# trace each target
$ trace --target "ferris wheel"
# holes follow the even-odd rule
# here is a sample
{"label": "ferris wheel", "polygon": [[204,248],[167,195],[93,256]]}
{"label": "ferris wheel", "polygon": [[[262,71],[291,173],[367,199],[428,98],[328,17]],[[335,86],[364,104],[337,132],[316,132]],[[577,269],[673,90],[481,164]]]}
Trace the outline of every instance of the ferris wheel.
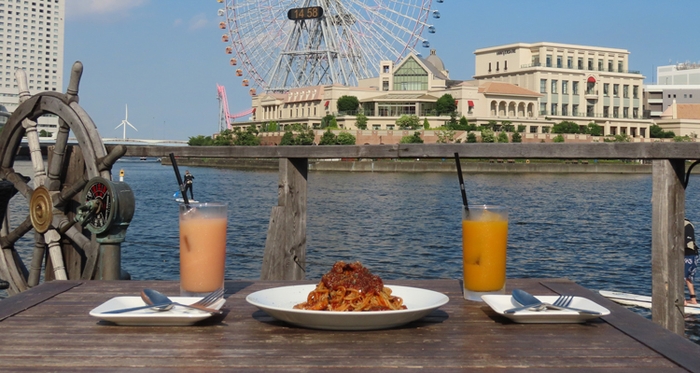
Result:
{"label": "ferris wheel", "polygon": [[[243,86],[251,86],[250,95],[256,95],[256,87],[268,92],[284,92],[292,88],[325,84],[357,85],[358,80],[378,76],[379,61],[386,60],[397,62],[411,52],[421,55],[419,48],[430,48],[430,42],[423,34],[435,34],[436,28],[431,22],[440,18],[439,10],[431,9],[434,0],[217,0],[226,5],[217,12],[225,20],[220,22],[219,27],[225,30],[221,40],[226,43],[225,52],[230,55],[230,63],[235,69],[235,75],[241,77]],[[439,4],[445,0],[435,0]]]}

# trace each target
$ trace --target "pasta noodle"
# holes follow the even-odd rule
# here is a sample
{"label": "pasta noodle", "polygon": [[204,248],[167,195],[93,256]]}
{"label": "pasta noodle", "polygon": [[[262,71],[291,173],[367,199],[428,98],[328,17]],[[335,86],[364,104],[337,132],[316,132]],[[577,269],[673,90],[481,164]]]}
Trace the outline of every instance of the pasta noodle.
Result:
{"label": "pasta noodle", "polygon": [[406,309],[401,298],[391,295],[391,289],[384,286],[380,277],[373,274],[359,262],[348,264],[342,261],[337,261],[329,272],[324,275],[314,290],[309,293],[306,302],[295,305],[294,309],[338,311],[377,311]]}

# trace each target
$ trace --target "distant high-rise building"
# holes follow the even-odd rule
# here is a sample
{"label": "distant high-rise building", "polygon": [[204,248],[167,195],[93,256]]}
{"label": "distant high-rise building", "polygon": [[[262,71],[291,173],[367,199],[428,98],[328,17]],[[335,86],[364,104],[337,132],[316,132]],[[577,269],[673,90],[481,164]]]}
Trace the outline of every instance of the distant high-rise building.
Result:
{"label": "distant high-rise building", "polygon": [[[9,112],[13,112],[18,106],[18,88],[15,76],[15,69],[22,69],[26,71],[30,93],[32,95],[45,91],[61,91],[63,82],[64,29],[65,0],[0,0],[0,104],[6,107]],[[58,125],[58,118],[54,116],[42,116],[38,121],[40,134],[43,130],[54,138]]]}

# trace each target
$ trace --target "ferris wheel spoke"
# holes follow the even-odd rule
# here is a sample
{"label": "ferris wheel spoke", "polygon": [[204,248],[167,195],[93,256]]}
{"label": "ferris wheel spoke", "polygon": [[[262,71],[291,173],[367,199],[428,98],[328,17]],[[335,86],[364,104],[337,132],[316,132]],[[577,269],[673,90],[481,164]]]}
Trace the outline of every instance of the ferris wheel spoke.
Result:
{"label": "ferris wheel spoke", "polygon": [[[230,64],[237,66],[236,75],[242,76],[244,86],[249,82],[266,90],[287,92],[290,88],[324,84],[334,84],[355,85],[359,80],[376,76],[379,60],[399,61],[410,52],[416,52],[415,47],[422,39],[421,35],[430,25],[428,21],[433,0],[227,0],[226,5],[219,13],[225,17],[230,52],[237,54]],[[293,8],[319,6],[323,8],[323,16],[319,18],[312,17],[299,20],[289,20],[286,13]]]}

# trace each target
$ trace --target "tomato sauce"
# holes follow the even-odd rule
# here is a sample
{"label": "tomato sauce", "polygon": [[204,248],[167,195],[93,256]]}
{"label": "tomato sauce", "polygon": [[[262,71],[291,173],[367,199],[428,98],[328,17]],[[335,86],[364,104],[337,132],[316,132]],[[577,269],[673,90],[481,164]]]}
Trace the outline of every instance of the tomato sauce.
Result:
{"label": "tomato sauce", "polygon": [[326,288],[332,291],[337,289],[342,286],[348,289],[353,289],[365,294],[372,292],[380,293],[383,288],[383,282],[380,277],[373,274],[359,262],[348,264],[342,261],[337,261],[329,272],[322,276],[321,280]]}

